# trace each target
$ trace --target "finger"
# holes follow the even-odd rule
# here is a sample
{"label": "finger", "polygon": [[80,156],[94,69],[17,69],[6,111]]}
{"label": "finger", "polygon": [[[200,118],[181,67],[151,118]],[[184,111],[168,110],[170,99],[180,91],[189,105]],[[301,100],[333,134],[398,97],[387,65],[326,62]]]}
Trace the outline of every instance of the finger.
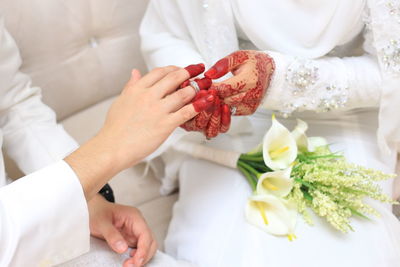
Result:
{"label": "finger", "polygon": [[190,120],[179,126],[182,128],[187,131],[196,131],[201,132],[205,130],[203,129],[201,129],[196,126],[196,122],[195,118],[194,118]]}
{"label": "finger", "polygon": [[193,99],[193,102],[201,98],[205,97],[209,94],[208,91],[204,90],[200,90]]}
{"label": "finger", "polygon": [[197,100],[192,103],[187,105],[183,107],[179,110],[174,113],[171,114],[171,123],[174,125],[181,125],[195,117],[200,112],[210,109],[213,106],[215,97],[211,95],[206,96],[208,97],[204,97]]}
{"label": "finger", "polygon": [[221,98],[226,98],[244,91],[248,88],[254,85],[252,84],[246,84],[245,80],[247,75],[248,74],[244,73],[241,75],[234,76],[222,82],[218,83],[213,83],[210,88],[211,91],[211,89],[216,90]]}
{"label": "finger", "polygon": [[171,93],[177,90],[182,83],[190,77],[188,72],[184,69],[180,69],[175,71],[170,72],[157,82],[151,87],[151,90],[154,90],[159,97],[162,98]]}
{"label": "finger", "polygon": [[108,224],[104,226],[103,225],[102,233],[104,238],[110,247],[116,252],[120,254],[125,252],[128,248],[128,244],[127,243],[119,231],[112,224]]}
{"label": "finger", "polygon": [[135,69],[133,69],[131,73],[131,75],[130,79],[127,83],[123,90],[123,91],[128,90],[134,85],[141,79],[141,74],[139,70]]}
{"label": "finger", "polygon": [[165,98],[162,100],[163,106],[164,105],[168,112],[174,112],[178,110],[191,101],[195,96],[195,92],[192,87],[188,86],[169,95]]}
{"label": "finger", "polygon": [[152,259],[155,254],[157,250],[157,246],[158,248],[157,242],[153,239],[152,243],[151,244],[147,258],[145,260],[145,264],[146,264]]}
{"label": "finger", "polygon": [[153,239],[150,233],[151,232],[145,232],[139,236],[138,244],[137,249],[132,259],[135,266],[141,266],[144,264],[150,253],[150,249],[153,241]]}
{"label": "finger", "polygon": [[207,127],[206,134],[207,138],[212,138],[217,136],[219,132],[220,127],[221,115],[221,106],[219,98],[217,98],[215,102],[216,109],[213,112],[208,125]]}
{"label": "finger", "polygon": [[140,80],[141,76],[141,74],[139,70],[135,69],[133,69],[131,73],[131,77],[130,81],[131,83],[135,83]]}
{"label": "finger", "polygon": [[231,113],[230,108],[227,104],[223,104],[222,106],[221,113],[221,122],[220,131],[221,133],[225,133],[229,130],[231,121]]}
{"label": "finger", "polygon": [[240,65],[244,63],[249,58],[248,51],[237,51],[223,58],[218,61],[206,72],[205,72],[204,76],[211,79],[217,79],[225,75],[229,72],[235,69]]}
{"label": "finger", "polygon": [[243,92],[236,94],[225,98],[224,101],[227,104],[232,107],[232,106],[237,107],[243,103],[247,92]]}
{"label": "finger", "polygon": [[206,90],[210,88],[212,84],[212,80],[208,78],[204,78],[200,79],[195,79],[194,82],[196,82],[200,90]]}
{"label": "finger", "polygon": [[204,72],[205,68],[205,65],[202,63],[198,64],[196,64],[190,65],[184,68],[189,74],[191,79],[192,78],[193,78]]}
{"label": "finger", "polygon": [[168,74],[171,72],[181,69],[175,66],[167,66],[165,67],[156,68],[152,70],[144,76],[143,77],[139,82],[138,80],[138,85],[145,88],[148,88],[152,86],[157,82],[163,78]]}

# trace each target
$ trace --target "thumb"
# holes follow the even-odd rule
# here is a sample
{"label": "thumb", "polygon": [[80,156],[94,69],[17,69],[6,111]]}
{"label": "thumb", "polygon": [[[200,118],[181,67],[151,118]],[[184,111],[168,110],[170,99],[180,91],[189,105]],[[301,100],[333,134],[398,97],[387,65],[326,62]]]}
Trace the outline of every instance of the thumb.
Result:
{"label": "thumb", "polygon": [[131,73],[131,78],[129,82],[132,83],[136,83],[137,81],[141,79],[141,74],[139,70],[135,69],[133,69]]}
{"label": "thumb", "polygon": [[113,224],[109,223],[104,225],[102,231],[101,231],[104,238],[110,247],[112,249],[116,252],[120,254],[124,253],[128,249],[128,245],[126,241],[118,230]]}
{"label": "thumb", "polygon": [[204,73],[204,77],[212,79],[217,79],[225,75],[229,72],[232,71],[249,59],[249,51],[243,50],[239,51],[236,51],[225,57],[216,62],[209,70]]}

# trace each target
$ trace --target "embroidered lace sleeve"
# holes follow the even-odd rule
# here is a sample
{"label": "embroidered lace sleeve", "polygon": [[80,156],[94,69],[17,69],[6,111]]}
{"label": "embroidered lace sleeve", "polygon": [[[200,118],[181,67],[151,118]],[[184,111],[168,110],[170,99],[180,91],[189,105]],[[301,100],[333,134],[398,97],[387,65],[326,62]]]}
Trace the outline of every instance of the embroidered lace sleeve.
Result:
{"label": "embroidered lace sleeve", "polygon": [[276,68],[271,85],[267,92],[263,105],[265,108],[275,110],[287,116],[294,112],[309,111],[322,112],[326,112],[334,110],[347,110],[357,108],[374,107],[378,107],[381,94],[381,75],[378,63],[375,55],[367,49],[371,41],[368,37],[368,27],[365,32],[364,54],[356,57],[337,57],[327,56],[316,59],[304,59],[282,54],[276,52],[266,51],[274,60],[276,64]]}

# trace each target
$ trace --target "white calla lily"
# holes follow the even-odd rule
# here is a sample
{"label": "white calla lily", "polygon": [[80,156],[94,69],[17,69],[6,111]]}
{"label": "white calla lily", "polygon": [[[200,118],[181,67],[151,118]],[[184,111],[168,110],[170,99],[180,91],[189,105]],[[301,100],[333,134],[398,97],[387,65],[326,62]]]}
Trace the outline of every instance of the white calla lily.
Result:
{"label": "white calla lily", "polygon": [[299,119],[297,119],[297,125],[293,131],[291,133],[297,144],[298,150],[304,152],[314,152],[317,147],[323,146],[327,145],[327,140],[321,137],[307,137],[306,132],[308,128],[308,124],[305,122]]}
{"label": "white calla lily", "polygon": [[274,170],[280,170],[288,168],[294,161],[297,156],[297,144],[290,131],[276,120],[274,115],[272,118],[272,125],[264,137],[263,144],[263,158],[266,165],[270,168]]}
{"label": "white calla lily", "polygon": [[301,120],[297,119],[297,124],[295,128],[291,133],[293,137],[296,141],[298,149],[301,151],[308,151],[308,146],[309,144],[308,139],[305,133],[307,131],[308,127],[307,123]]}
{"label": "white calla lily", "polygon": [[292,168],[290,168],[280,171],[268,172],[261,175],[258,180],[256,191],[256,193],[261,195],[264,194],[270,194],[274,195],[278,197],[284,197],[290,193],[293,187],[293,179],[290,178]]}
{"label": "white calla lily", "polygon": [[287,236],[291,240],[295,238],[293,233],[297,217],[297,211],[295,205],[289,201],[270,195],[253,195],[249,200],[246,207],[246,218],[248,222],[266,232],[280,236]]}

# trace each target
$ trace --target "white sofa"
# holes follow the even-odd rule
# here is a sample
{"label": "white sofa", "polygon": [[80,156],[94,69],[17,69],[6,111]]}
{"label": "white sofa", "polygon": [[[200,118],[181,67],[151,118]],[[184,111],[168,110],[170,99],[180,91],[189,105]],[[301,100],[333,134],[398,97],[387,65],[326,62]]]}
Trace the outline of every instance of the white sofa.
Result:
{"label": "white sofa", "polygon": [[[83,143],[96,133],[101,126],[107,110],[113,99],[120,91],[128,79],[132,68],[137,68],[143,72],[147,71],[140,53],[138,29],[147,4],[145,0],[22,0],[0,0],[0,15],[5,17],[6,26],[18,44],[23,60],[22,71],[30,75],[34,84],[43,88],[43,101],[56,111],[58,118],[67,130],[79,143]],[[171,209],[177,195],[164,197],[159,194],[159,182],[151,174],[142,177],[144,166],[140,165],[120,173],[110,182],[115,192],[117,202],[138,207],[142,211],[162,248],[163,242],[171,215]],[[12,162],[7,162],[7,173],[15,179],[22,175]],[[96,246],[108,251],[105,245],[97,241]]]}

